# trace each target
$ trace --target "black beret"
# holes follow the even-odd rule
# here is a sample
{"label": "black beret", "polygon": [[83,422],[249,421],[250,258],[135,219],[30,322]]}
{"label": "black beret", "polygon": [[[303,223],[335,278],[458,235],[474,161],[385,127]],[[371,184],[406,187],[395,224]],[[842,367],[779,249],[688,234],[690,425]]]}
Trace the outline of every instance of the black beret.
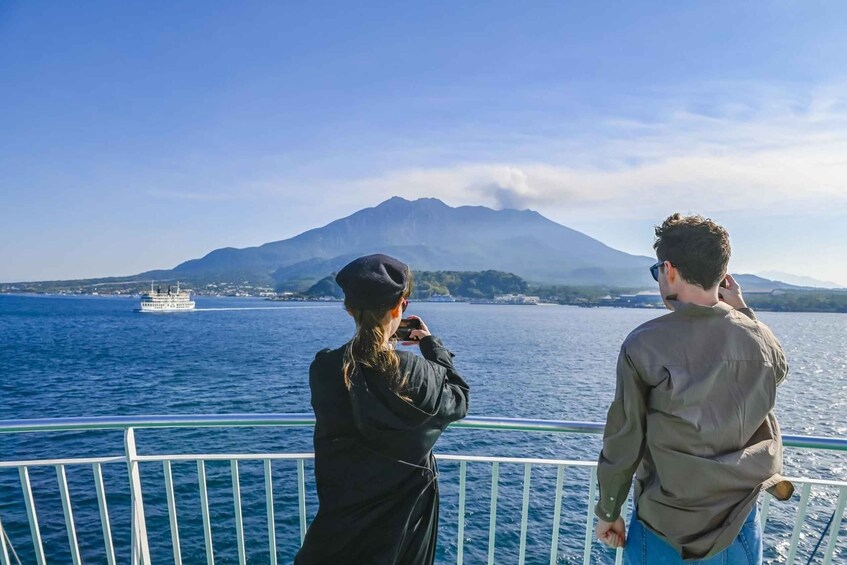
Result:
{"label": "black beret", "polygon": [[407,265],[392,257],[380,254],[375,254],[358,258],[346,265],[336,276],[336,281],[343,291],[348,306],[353,308],[367,310],[392,307],[396,304],[407,288],[409,273]]}

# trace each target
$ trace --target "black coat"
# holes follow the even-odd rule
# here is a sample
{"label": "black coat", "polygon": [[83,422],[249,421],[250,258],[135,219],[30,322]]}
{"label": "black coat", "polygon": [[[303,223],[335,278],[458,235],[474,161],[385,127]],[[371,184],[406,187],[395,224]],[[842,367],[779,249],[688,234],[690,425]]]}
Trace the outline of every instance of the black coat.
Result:
{"label": "black coat", "polygon": [[296,565],[336,564],[427,565],[434,562],[438,517],[437,469],[431,450],[447,424],[465,417],[468,409],[469,387],[453,367],[452,354],[434,337],[426,337],[419,343],[423,358],[407,351],[398,351],[401,374],[408,375],[408,382],[402,393],[411,399],[406,401],[392,391],[384,377],[359,367],[352,376],[353,384],[349,392],[344,383],[342,366],[345,348],[319,351],[310,369],[310,386],[316,421],[314,436],[316,480],[319,508],[295,561]]}

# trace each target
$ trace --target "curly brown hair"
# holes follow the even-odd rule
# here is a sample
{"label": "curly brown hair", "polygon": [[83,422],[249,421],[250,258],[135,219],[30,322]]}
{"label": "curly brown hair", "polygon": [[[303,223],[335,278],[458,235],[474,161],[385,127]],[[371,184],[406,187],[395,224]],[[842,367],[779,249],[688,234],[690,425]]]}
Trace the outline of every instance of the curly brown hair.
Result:
{"label": "curly brown hair", "polygon": [[668,261],[679,270],[682,277],[688,282],[708,290],[717,286],[725,276],[731,253],[729,234],[723,227],[710,219],[697,215],[682,216],[679,212],[667,217],[661,225],[655,227],[655,241],[653,246],[660,261]]}

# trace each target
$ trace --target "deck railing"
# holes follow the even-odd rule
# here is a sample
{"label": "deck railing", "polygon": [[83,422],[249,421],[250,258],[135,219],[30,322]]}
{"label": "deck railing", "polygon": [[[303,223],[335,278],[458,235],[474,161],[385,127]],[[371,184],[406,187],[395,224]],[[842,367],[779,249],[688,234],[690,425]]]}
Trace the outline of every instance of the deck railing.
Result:
{"label": "deck railing", "polygon": [[[183,558],[172,467],[173,463],[196,463],[206,564],[215,564],[212,523],[207,485],[206,463],[229,462],[237,555],[238,563],[247,564],[248,558],[263,553],[267,562],[275,565],[280,561],[277,540],[273,468],[285,465],[296,467],[297,521],[301,543],[307,527],[307,483],[312,477],[305,466],[314,456],[310,453],[199,453],[139,454],[136,444],[135,430],[156,428],[303,427],[315,425],[312,414],[253,414],[243,415],[148,416],[0,421],[0,433],[13,434],[106,430],[121,430],[124,435],[123,454],[112,456],[0,461],[0,469],[17,468],[29,528],[34,558],[38,565],[46,565],[47,559],[29,469],[55,467],[71,560],[76,565],[82,561],[66,469],[91,468],[103,539],[101,559],[112,565],[127,561],[116,552],[103,475],[103,466],[126,465],[129,485],[130,547],[132,564],[151,565],[151,558],[144,499],[150,492],[141,488],[141,464],[161,464],[174,564],[181,565]],[[565,478],[574,473],[585,477],[582,549],[582,563],[591,564],[594,526],[593,506],[596,495],[596,462],[560,459],[443,454],[436,458],[458,476],[458,507],[456,524],[440,524],[442,529],[454,528],[456,563],[465,562],[465,529],[469,466],[490,468],[491,487],[487,502],[488,512],[487,563],[504,563],[497,555],[498,503],[500,496],[500,474],[503,469],[522,471],[519,541],[515,563],[526,563],[528,522],[534,470],[555,470],[555,486],[548,496],[552,498],[552,515],[546,517],[550,524],[549,563],[556,564],[559,558]],[[814,556],[818,563],[833,564],[847,498],[847,482],[800,477],[790,479],[798,486],[799,498],[784,561],[790,565],[797,562],[802,530],[811,496],[821,489],[838,492],[826,536],[820,536],[821,544],[805,556],[810,562]],[[246,545],[239,465],[248,461],[262,464],[267,532],[267,550]],[[481,430],[589,434],[602,434],[603,426],[597,423],[499,418],[470,417],[450,427]],[[847,451],[847,439],[786,435],[782,437],[787,448]],[[4,527],[4,517],[0,512],[0,565],[15,565],[20,561]],[[761,519],[766,535],[771,499],[766,493],[761,502]],[[621,563],[622,551],[616,551],[615,562]],[[453,474],[442,473],[441,484]],[[0,498],[11,497],[7,491]]]}

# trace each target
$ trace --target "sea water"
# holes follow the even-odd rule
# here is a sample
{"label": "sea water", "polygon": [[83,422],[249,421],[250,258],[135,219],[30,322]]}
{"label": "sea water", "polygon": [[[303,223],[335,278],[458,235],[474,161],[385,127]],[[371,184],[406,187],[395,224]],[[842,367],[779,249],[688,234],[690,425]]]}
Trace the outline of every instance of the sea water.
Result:
{"label": "sea water", "polygon": [[[129,298],[0,296],[0,419],[170,414],[309,413],[308,367],[318,349],[340,347],[350,336],[354,325],[338,303],[275,303],[254,299],[197,297],[197,311],[172,314],[136,314],[137,303]],[[471,383],[471,415],[602,422],[614,392],[616,359],[621,342],[631,330],[648,319],[664,314],[662,310],[412,303],[408,313],[419,315],[455,354],[456,369]],[[792,369],[788,380],[779,388],[777,413],[784,433],[845,437],[847,433],[847,316],[838,314],[764,313],[758,314],[782,342]],[[247,453],[311,451],[311,429],[249,428],[244,429],[138,430],[140,453]],[[440,439],[436,452],[595,460],[602,444],[597,436],[450,429]],[[124,441],[120,432],[78,432],[72,433],[0,435],[0,460],[122,455]],[[173,463],[174,487],[184,563],[206,563],[195,462]],[[466,564],[487,561],[491,478],[491,465],[468,464],[464,551]],[[106,563],[91,467],[70,467],[67,471],[80,546],[85,563]],[[55,471],[49,467],[30,470],[48,563],[67,563],[70,556]],[[556,468],[533,467],[527,535],[526,563],[549,563]],[[501,465],[497,517],[496,563],[517,563],[524,466]],[[209,462],[207,469],[216,563],[237,562],[230,464]],[[587,472],[570,468],[566,474],[558,552],[560,563],[581,563],[587,514]],[[240,465],[245,533],[249,563],[268,563],[263,464],[250,461]],[[144,463],[141,473],[153,563],[173,562],[161,463]],[[295,466],[277,463],[273,475],[280,563],[290,562],[300,542]],[[23,563],[35,562],[18,472],[0,468],[0,519]],[[129,554],[128,486],[126,465],[103,465],[116,550],[122,563]],[[441,522],[437,562],[455,563],[458,464],[441,463]],[[847,480],[847,454],[787,449],[785,459],[787,475]],[[766,562],[784,560],[799,496],[790,503],[772,502],[767,535]],[[822,489],[812,497],[798,555],[808,555],[833,511],[837,491]],[[613,563],[614,553],[595,542],[592,562]],[[847,527],[844,523],[835,562],[847,561]],[[308,481],[307,514],[311,519],[317,508],[313,483]]]}

